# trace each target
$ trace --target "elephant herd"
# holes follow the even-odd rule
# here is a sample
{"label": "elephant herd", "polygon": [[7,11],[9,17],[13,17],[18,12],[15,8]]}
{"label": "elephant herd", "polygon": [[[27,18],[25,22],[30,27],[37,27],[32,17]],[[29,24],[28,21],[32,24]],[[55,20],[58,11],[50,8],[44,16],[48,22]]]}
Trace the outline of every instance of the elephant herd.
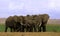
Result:
{"label": "elephant herd", "polygon": [[30,15],[24,16],[20,16],[14,15],[16,16],[10,16],[6,19],[5,24],[5,32],[7,32],[7,29],[10,28],[10,31],[13,32],[42,32],[40,31],[46,32],[46,25],[48,21],[49,17],[49,15],[47,14],[40,14],[38,15]]}

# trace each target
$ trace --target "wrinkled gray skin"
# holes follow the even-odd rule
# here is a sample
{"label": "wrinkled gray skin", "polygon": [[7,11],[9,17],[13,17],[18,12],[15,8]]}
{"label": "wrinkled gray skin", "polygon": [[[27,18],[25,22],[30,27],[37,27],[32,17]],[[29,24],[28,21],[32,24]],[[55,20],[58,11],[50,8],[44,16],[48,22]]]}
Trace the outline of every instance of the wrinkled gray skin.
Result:
{"label": "wrinkled gray skin", "polygon": [[7,18],[5,24],[5,32],[7,32],[7,29],[10,28],[12,33],[13,30],[14,32],[18,30],[18,28],[21,29],[20,18],[19,20],[18,16],[11,16]]}
{"label": "wrinkled gray skin", "polygon": [[39,24],[39,26],[38,31],[41,32],[41,31],[46,32],[46,25],[48,21],[49,17],[49,15],[47,14],[42,14],[44,15],[39,15],[40,20],[39,18],[40,22],[41,21]]}

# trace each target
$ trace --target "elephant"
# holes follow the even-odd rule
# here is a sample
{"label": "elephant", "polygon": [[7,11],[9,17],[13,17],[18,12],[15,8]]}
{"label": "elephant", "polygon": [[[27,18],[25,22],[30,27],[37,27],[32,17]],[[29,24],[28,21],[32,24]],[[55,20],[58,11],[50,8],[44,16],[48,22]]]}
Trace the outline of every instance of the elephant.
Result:
{"label": "elephant", "polygon": [[7,32],[7,29],[10,28],[12,33],[13,30],[14,32],[18,30],[16,29],[20,28],[21,31],[21,25],[19,17],[15,15],[16,16],[10,16],[6,19],[5,24],[5,32]]}
{"label": "elephant", "polygon": [[11,30],[11,33],[13,28],[14,31],[18,31],[25,32],[25,28],[26,30],[26,32],[34,32],[32,31],[37,32],[42,32],[40,31],[46,32],[46,25],[48,21],[49,17],[49,15],[47,14],[41,14],[37,15],[33,15],[21,16],[12,16],[8,17],[5,23],[6,24],[5,27],[6,25],[5,31],[6,33],[8,26]]}
{"label": "elephant", "polygon": [[42,22],[39,22],[39,30],[37,31],[41,32],[43,29],[43,32],[46,32],[46,25],[48,21],[49,17],[49,15],[47,14],[43,14],[41,15],[37,15],[40,16],[38,17],[42,19],[38,19]]}

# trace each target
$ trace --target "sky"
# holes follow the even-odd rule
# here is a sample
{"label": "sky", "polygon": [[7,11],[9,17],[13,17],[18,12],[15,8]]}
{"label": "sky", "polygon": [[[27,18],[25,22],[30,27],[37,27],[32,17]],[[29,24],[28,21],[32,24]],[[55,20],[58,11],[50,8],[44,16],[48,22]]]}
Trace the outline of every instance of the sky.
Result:
{"label": "sky", "polygon": [[60,19],[60,0],[0,0],[0,18],[6,18],[10,16],[19,15],[17,16],[23,15],[24,16],[28,14],[30,15],[41,14],[49,14],[50,18],[53,19]]}

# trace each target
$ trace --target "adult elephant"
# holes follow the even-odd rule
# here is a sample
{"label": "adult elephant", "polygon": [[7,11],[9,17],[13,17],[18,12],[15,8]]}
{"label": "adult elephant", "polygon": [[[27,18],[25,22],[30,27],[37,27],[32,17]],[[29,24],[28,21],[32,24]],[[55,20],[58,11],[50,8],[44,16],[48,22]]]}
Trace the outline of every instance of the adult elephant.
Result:
{"label": "adult elephant", "polygon": [[46,32],[46,25],[48,21],[49,17],[49,15],[47,14],[41,14],[43,15],[38,15],[40,21],[39,22],[39,26],[38,30],[40,33],[43,29],[43,32]]}
{"label": "adult elephant", "polygon": [[12,33],[12,31],[17,31],[19,28],[21,31],[21,25],[20,20],[21,20],[18,16],[14,15],[16,16],[11,16],[6,19],[5,24],[5,32],[7,32],[7,29],[10,28]]}

